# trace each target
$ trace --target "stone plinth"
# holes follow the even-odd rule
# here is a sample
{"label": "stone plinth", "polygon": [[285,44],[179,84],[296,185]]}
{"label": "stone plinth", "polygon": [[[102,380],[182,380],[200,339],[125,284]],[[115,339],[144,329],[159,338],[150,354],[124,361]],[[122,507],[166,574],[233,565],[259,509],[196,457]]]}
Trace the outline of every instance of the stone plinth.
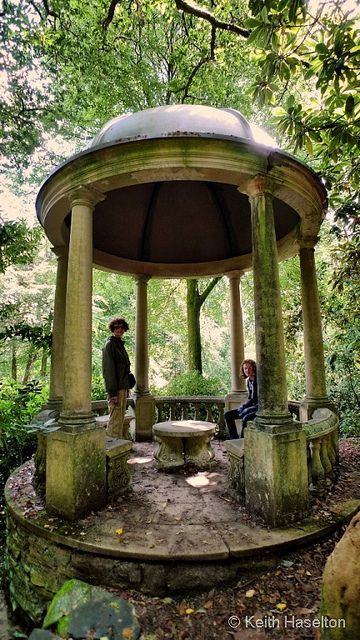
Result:
{"label": "stone plinth", "polygon": [[250,512],[262,518],[271,527],[282,526],[306,516],[308,508],[308,476],[306,452],[306,435],[301,429],[291,423],[287,426],[280,427],[275,425],[272,429],[269,424],[263,431],[256,427],[256,423],[250,423],[245,431],[245,450],[246,454],[245,477],[245,495],[246,505]]}
{"label": "stone plinth", "polygon": [[136,441],[152,441],[152,427],[155,421],[155,402],[154,397],[150,394],[142,396],[134,396],[135,410],[136,432]]}
{"label": "stone plinth", "polygon": [[182,466],[188,463],[193,464],[201,469],[205,469],[209,468],[214,456],[210,443],[215,431],[215,425],[212,423],[193,420],[183,420],[179,421],[169,421],[156,424],[153,428],[153,432],[155,439],[159,444],[157,451],[155,453],[156,464],[159,469],[163,469]]}
{"label": "stone plinth", "polygon": [[46,507],[49,512],[63,517],[69,520],[75,520],[90,511],[98,509],[104,506],[106,501],[106,470],[105,447],[105,430],[101,427],[94,427],[90,429],[67,432],[60,429],[47,435],[46,458]]}

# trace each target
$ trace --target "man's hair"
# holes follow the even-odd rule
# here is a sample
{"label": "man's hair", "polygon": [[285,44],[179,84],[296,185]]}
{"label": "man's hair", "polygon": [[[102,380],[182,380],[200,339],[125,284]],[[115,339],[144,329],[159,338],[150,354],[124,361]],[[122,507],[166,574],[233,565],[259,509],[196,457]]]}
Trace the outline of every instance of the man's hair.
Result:
{"label": "man's hair", "polygon": [[244,373],[244,369],[243,368],[245,364],[249,365],[252,367],[255,374],[256,376],[256,363],[254,360],[250,359],[246,359],[242,362],[241,367],[241,373],[243,378],[247,378],[246,377]]}
{"label": "man's hair", "polygon": [[125,319],[124,319],[120,317],[116,317],[112,319],[111,319],[108,325],[109,330],[112,332],[114,332],[115,325],[121,325],[124,329],[124,331],[128,331],[129,327],[129,326]]}

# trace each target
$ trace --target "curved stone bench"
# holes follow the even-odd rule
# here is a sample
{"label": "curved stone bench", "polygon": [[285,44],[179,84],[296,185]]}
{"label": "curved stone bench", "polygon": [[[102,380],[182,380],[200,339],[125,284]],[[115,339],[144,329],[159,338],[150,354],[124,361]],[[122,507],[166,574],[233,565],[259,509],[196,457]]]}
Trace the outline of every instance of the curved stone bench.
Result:
{"label": "curved stone bench", "polygon": [[214,423],[192,420],[182,420],[180,421],[169,421],[159,423],[153,426],[153,434],[158,446],[155,456],[156,465],[158,469],[164,469],[184,466],[186,464],[191,463],[201,469],[208,469],[214,457],[214,453],[211,446],[211,440],[214,434],[216,426]]}

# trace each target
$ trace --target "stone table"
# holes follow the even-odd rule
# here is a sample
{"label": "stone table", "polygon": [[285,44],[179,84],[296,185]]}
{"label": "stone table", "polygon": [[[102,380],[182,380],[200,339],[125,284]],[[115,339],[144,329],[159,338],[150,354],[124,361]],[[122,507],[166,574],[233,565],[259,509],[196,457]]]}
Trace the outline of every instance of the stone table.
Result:
{"label": "stone table", "polygon": [[158,423],[153,426],[153,432],[154,438],[158,445],[157,451],[155,453],[156,466],[160,469],[164,469],[183,466],[184,464],[191,463],[201,469],[208,469],[214,457],[214,453],[211,446],[211,440],[214,434],[216,425],[213,423],[196,420],[181,420],[179,421],[170,421]]}

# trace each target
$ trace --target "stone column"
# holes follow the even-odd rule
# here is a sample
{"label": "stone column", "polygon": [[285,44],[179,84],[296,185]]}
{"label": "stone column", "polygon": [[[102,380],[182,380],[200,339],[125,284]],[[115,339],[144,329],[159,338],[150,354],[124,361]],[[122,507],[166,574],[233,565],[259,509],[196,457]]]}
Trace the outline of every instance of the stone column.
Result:
{"label": "stone column", "polygon": [[59,419],[60,430],[48,435],[47,445],[46,486],[46,506],[48,511],[74,521],[87,513],[104,505],[106,500],[105,449],[105,430],[96,426],[95,417],[91,410],[92,297],[93,209],[102,196],[84,186],[69,194],[72,214],[71,219],[66,304],[64,347],[64,388],[63,409]]}
{"label": "stone column", "polygon": [[302,302],[304,345],[305,369],[306,395],[300,406],[300,421],[306,421],[312,417],[313,412],[316,408],[327,407],[334,410],[334,406],[329,400],[326,389],[324,356],[320,306],[317,283],[314,250],[317,238],[303,237],[300,241],[300,249],[299,253],[301,274]]}
{"label": "stone column", "polygon": [[53,324],[52,337],[51,362],[50,378],[49,399],[48,406],[50,410],[60,412],[63,400],[64,378],[64,343],[65,321],[66,297],[67,276],[68,262],[68,247],[59,247],[51,249],[57,257],[57,271],[55,295]]}
{"label": "stone column", "polygon": [[148,342],[148,315],[147,292],[148,283],[150,276],[142,274],[135,277],[137,287],[136,306],[136,325],[135,348],[135,370],[136,384],[134,392],[136,429],[135,427],[136,439],[139,441],[152,440],[152,427],[155,422],[155,403],[154,398],[149,392],[149,365]]}
{"label": "stone column", "polygon": [[241,374],[241,365],[244,359],[244,332],[241,299],[240,279],[243,274],[241,271],[234,271],[226,274],[229,280],[230,294],[230,329],[231,351],[231,391],[225,398],[225,410],[236,408],[245,401],[247,395],[245,381]]}
{"label": "stone column", "polygon": [[255,325],[259,410],[254,422],[245,430],[245,487],[246,503],[250,511],[261,516],[270,526],[280,526],[300,518],[306,513],[308,498],[308,481],[306,451],[306,439],[300,424],[293,421],[288,409],[285,356],[277,250],[271,184],[265,176],[257,176],[247,186],[251,207],[253,258]]}

